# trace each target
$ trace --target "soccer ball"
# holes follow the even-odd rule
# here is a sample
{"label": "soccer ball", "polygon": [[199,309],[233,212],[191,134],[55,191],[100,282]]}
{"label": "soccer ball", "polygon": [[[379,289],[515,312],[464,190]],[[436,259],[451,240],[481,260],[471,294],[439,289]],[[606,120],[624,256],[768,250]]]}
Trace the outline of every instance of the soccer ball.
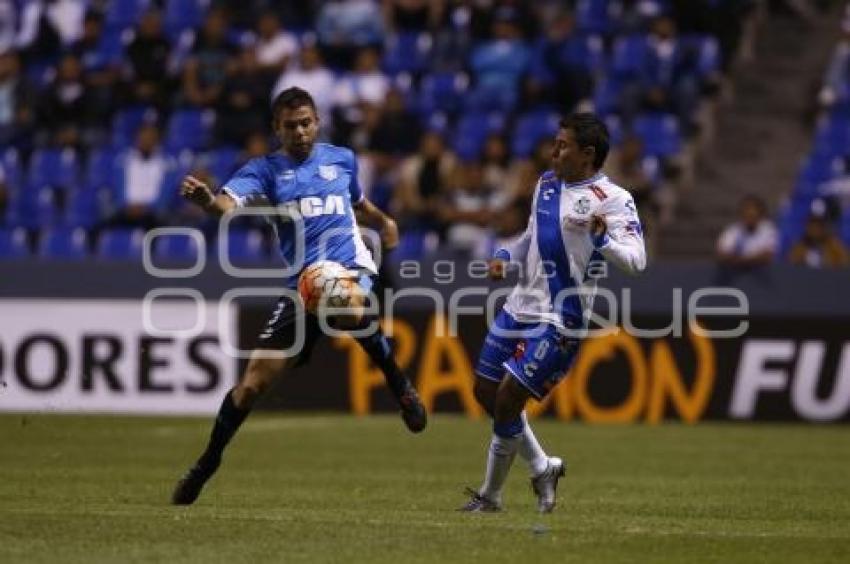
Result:
{"label": "soccer ball", "polygon": [[302,271],[298,281],[298,291],[307,311],[314,314],[325,308],[339,309],[352,307],[360,304],[361,291],[356,279],[356,273],[333,261],[320,261],[310,265]]}

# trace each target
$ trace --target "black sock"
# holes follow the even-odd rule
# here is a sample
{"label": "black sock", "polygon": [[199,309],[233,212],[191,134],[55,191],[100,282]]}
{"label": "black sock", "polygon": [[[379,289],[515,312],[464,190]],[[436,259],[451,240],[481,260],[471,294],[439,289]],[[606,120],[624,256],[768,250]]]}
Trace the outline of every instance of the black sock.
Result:
{"label": "black sock", "polygon": [[367,337],[363,337],[357,338],[358,343],[367,353],[370,358],[383,372],[387,385],[396,399],[400,399],[411,384],[401,370],[395,361],[390,344],[379,328],[375,333]]}
{"label": "black sock", "polygon": [[234,404],[231,390],[226,395],[221,405],[212,430],[207,448],[199,461],[202,464],[213,464],[217,466],[224,449],[250,412],[248,409],[240,409]]}

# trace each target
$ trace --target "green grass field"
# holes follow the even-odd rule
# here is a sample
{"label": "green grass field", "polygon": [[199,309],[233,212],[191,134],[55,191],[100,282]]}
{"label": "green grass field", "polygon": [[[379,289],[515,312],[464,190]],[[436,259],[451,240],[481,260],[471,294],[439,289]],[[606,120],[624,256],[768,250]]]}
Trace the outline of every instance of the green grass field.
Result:
{"label": "green grass field", "polygon": [[570,465],[555,515],[537,516],[523,463],[518,459],[506,491],[506,512],[468,516],[454,510],[465,501],[462,488],[480,484],[488,424],[439,415],[424,436],[410,436],[395,417],[260,416],[250,418],[230,449],[223,466],[195,506],[177,509],[166,504],[173,484],[201,448],[209,427],[204,419],[129,418],[69,416],[0,416],[0,562],[484,562],[850,562],[850,429],[838,426],[730,425],[597,427],[548,421],[537,422],[538,435],[551,452],[566,456]]}

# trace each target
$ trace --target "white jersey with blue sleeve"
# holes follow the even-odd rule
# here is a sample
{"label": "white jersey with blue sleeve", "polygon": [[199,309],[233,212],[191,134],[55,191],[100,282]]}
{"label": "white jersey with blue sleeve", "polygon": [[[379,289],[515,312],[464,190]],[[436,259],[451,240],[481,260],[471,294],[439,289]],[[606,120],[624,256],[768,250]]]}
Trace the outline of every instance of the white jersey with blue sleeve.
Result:
{"label": "white jersey with blue sleeve", "polygon": [[[278,213],[269,212],[268,218],[274,226],[279,240],[281,256],[288,266],[297,265],[299,273],[304,267],[321,260],[331,260],[350,268],[376,273],[377,268],[363,241],[352,206],[364,200],[364,196],[357,179],[357,162],[352,150],[328,144],[317,143],[306,160],[299,162],[281,153],[274,153],[249,161],[226,182],[223,189],[240,207],[252,205],[272,206]],[[288,285],[294,287],[297,283],[297,275],[289,278]]]}
{"label": "white jersey with blue sleeve", "polygon": [[[504,309],[520,322],[553,324],[560,328],[578,329],[586,326],[591,313],[597,278],[591,275],[591,269],[597,261],[607,261],[633,275],[646,267],[646,256],[641,226],[631,194],[600,173],[582,182],[570,183],[559,180],[551,170],[541,176],[535,189],[532,210],[527,228],[521,237],[496,252],[495,257],[520,263],[523,267],[523,276],[508,298]],[[607,234],[595,239],[589,234],[593,215],[603,216],[607,225]]]}

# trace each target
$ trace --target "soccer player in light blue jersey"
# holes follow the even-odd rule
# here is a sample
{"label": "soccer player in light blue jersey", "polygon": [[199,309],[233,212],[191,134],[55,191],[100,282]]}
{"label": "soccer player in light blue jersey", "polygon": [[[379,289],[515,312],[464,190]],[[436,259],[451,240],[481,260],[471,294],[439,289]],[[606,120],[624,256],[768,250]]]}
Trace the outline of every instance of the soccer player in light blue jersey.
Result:
{"label": "soccer player in light blue jersey", "polygon": [[475,397],[494,419],[484,482],[478,490],[470,490],[470,501],[460,509],[473,512],[498,511],[502,506],[502,488],[516,453],[528,464],[539,512],[548,513],[554,508],[557,484],[565,471],[565,464],[559,457],[549,457],[539,444],[525,417],[524,407],[530,397],[541,401],[566,374],[574,361],[591,312],[596,280],[606,261],[627,272],[636,274],[645,268],[646,258],[641,226],[631,195],[600,172],[608,152],[608,133],[604,123],[592,114],[575,114],[562,120],[554,143],[551,162],[553,168],[541,175],[534,192],[532,210],[526,232],[510,245],[497,251],[490,265],[492,278],[502,278],[507,260],[521,262],[524,275],[491,325],[476,366]]}
{"label": "soccer player in light blue jersey", "polygon": [[[318,261],[334,261],[359,274],[360,285],[367,294],[377,274],[377,268],[361,237],[358,221],[378,230],[385,248],[390,249],[398,243],[398,230],[394,221],[374,206],[364,195],[358,183],[356,158],[351,150],[324,143],[316,143],[319,121],[314,101],[307,91],[294,87],[281,92],[273,101],[273,128],[281,143],[280,151],[247,162],[215,195],[210,187],[192,176],[185,177],[180,188],[183,196],[217,218],[251,204],[267,206],[279,240],[282,258],[295,272],[284,284],[294,290],[301,270]],[[225,447],[249,413],[255,402],[286,369],[305,363],[322,332],[318,319],[304,310],[300,301],[285,295],[278,302],[258,340],[258,344],[239,383],[225,396],[215,421],[207,447],[196,463],[178,483],[172,497],[173,504],[186,505],[195,501],[204,485],[218,468]],[[427,424],[427,415],[414,388],[395,362],[390,346],[381,329],[356,340],[383,371],[389,388],[400,405],[403,421],[412,432],[421,432]],[[292,358],[270,357],[262,351],[288,349],[296,340],[296,325],[301,319],[305,324],[305,338],[302,348]],[[366,327],[372,319],[364,318],[356,328]]]}

